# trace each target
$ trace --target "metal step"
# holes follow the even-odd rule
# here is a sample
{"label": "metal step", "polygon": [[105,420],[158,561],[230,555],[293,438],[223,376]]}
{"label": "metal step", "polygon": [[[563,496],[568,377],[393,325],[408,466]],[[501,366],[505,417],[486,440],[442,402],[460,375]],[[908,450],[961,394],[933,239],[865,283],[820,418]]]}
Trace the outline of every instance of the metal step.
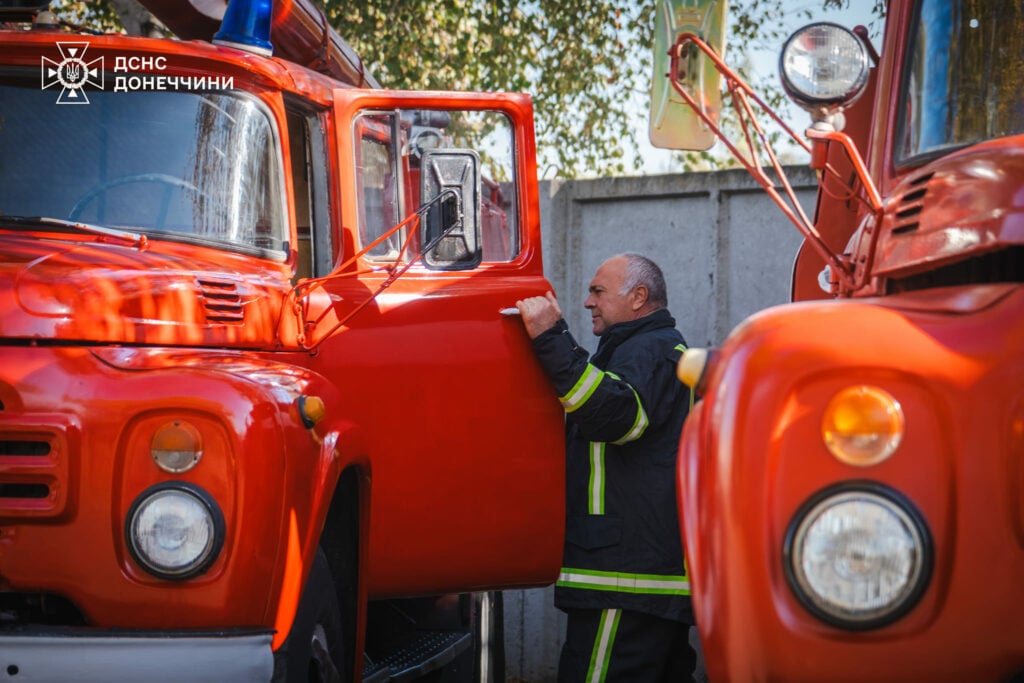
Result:
{"label": "metal step", "polygon": [[405,683],[416,679],[447,664],[472,645],[472,637],[469,633],[458,631],[419,631],[390,652],[374,661],[367,659],[364,664],[363,683]]}

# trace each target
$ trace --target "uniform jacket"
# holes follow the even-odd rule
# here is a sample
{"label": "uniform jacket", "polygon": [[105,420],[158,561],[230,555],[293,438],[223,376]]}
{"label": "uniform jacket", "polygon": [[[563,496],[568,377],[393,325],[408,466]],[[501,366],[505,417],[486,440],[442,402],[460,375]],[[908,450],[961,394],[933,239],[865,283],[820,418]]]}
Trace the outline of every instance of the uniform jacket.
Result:
{"label": "uniform jacket", "polygon": [[566,411],[567,505],[566,532],[562,571],[556,584],[555,605],[561,609],[628,609],[687,623],[693,623],[677,510],[675,466],[681,429],[689,407],[688,389],[676,379],[676,366],[685,344],[669,311],[662,309],[642,318],[608,327],[591,359],[576,343],[563,320],[537,337],[532,344]]}

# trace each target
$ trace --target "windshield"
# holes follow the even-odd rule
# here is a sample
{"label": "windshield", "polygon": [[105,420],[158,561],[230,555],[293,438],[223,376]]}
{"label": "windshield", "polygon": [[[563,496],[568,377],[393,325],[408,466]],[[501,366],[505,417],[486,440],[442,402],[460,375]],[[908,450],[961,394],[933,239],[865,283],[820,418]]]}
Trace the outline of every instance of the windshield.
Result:
{"label": "windshield", "polygon": [[1024,132],[1024,11],[1020,2],[994,2],[990,0],[922,0],[911,35],[908,71],[901,100],[905,117],[901,120],[896,153],[897,162],[921,155],[933,154],[980,141]]}
{"label": "windshield", "polygon": [[151,236],[220,245],[279,260],[286,257],[288,233],[284,213],[282,171],[273,126],[264,106],[254,96],[235,91],[197,92],[126,92],[90,91],[88,104],[56,104],[53,92],[40,89],[39,80],[0,78],[0,215],[49,217],[144,232]]}

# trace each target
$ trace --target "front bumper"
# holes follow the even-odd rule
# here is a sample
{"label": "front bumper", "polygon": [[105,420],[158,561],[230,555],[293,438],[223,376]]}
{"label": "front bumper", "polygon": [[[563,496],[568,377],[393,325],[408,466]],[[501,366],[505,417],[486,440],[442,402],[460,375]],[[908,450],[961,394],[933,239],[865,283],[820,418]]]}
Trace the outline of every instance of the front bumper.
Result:
{"label": "front bumper", "polygon": [[212,683],[257,681],[264,683],[270,681],[273,673],[272,632],[179,634],[159,633],[121,634],[40,630],[0,635],[0,675],[24,683],[49,682],[108,683],[112,681],[145,681],[149,683],[208,682]]}

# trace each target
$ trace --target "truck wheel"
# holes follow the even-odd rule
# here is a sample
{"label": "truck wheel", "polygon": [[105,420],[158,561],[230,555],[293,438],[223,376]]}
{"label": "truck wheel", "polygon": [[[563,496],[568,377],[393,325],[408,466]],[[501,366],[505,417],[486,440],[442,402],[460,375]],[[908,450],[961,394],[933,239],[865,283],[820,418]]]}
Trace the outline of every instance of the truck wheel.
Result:
{"label": "truck wheel", "polygon": [[505,657],[503,607],[503,597],[501,591],[493,591],[474,595],[475,610],[474,621],[475,680],[479,683],[505,683]]}
{"label": "truck wheel", "polygon": [[345,670],[343,633],[339,603],[332,575],[323,549],[318,548],[307,582],[303,590],[292,627],[287,639],[278,654],[278,670],[275,674],[275,680],[287,683],[345,683],[349,677],[349,672]]}

